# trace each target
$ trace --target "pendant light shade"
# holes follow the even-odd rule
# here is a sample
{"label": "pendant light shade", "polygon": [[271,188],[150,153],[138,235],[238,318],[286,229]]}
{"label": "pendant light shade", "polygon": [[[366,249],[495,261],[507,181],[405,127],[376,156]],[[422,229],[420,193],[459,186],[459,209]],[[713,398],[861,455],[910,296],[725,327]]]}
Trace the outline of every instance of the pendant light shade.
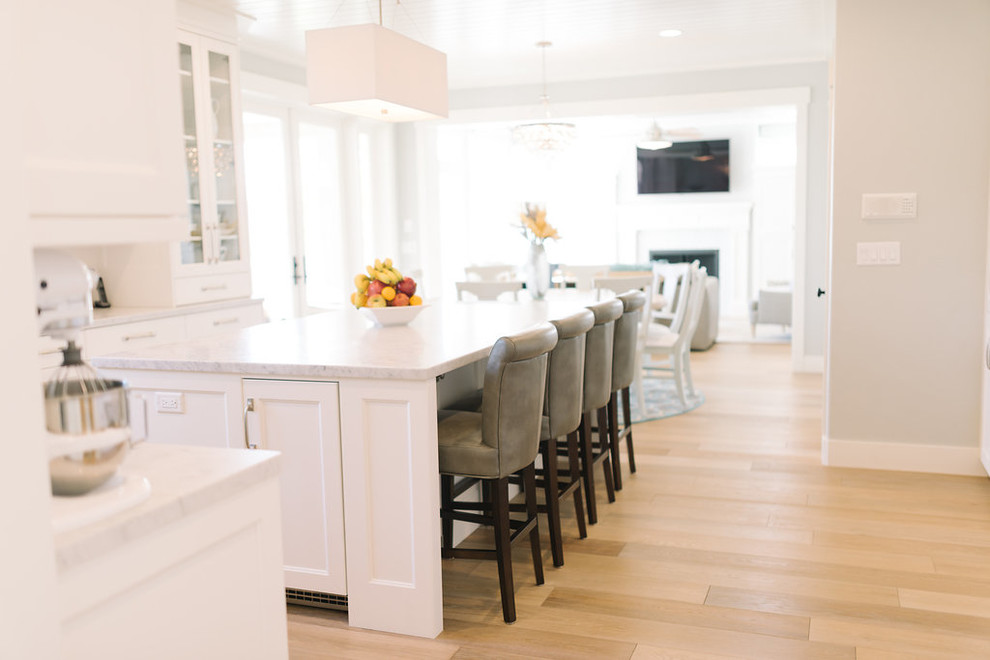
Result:
{"label": "pendant light shade", "polygon": [[655,120],[652,126],[648,132],[646,138],[637,142],[637,148],[645,150],[656,150],[665,149],[671,147],[673,143],[664,136],[657,122]]}
{"label": "pendant light shade", "polygon": [[399,122],[448,117],[448,98],[446,54],[374,23],[352,26],[306,31],[307,77],[310,104],[385,121]]}

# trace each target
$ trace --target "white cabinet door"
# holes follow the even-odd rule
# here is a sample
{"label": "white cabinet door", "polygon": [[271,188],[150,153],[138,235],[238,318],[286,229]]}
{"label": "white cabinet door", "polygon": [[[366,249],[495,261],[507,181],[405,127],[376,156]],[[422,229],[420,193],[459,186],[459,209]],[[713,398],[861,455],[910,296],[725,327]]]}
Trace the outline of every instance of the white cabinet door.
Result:
{"label": "white cabinet door", "polygon": [[21,3],[24,28],[32,37],[23,41],[28,48],[20,61],[27,69],[27,163],[29,210],[36,223],[33,227],[37,244],[100,244],[179,237],[185,212],[182,189],[182,153],[177,137],[180,133],[179,91],[175,81],[175,3],[169,0],[97,0],[81,3],[47,0]]}
{"label": "white cabinet door", "polygon": [[[179,76],[182,104],[182,131],[186,173],[189,225],[187,238],[180,243],[178,273],[181,277],[232,272],[247,272],[247,256],[246,223],[243,219],[244,195],[242,150],[238,52],[235,45],[180,30],[178,48]],[[179,304],[199,301],[179,299]]]}
{"label": "white cabinet door", "polygon": [[140,371],[101,369],[103,376],[124,380],[133,392],[139,393],[145,400],[148,429],[147,438],[148,442],[214,447],[246,448],[245,439],[240,377],[235,375],[173,372]]}
{"label": "white cabinet door", "polygon": [[282,451],[281,497],[283,529],[283,549],[286,587],[331,594],[346,594],[342,480],[341,472],[338,388],[337,383],[319,382],[243,379],[243,389],[249,442],[259,448]]}

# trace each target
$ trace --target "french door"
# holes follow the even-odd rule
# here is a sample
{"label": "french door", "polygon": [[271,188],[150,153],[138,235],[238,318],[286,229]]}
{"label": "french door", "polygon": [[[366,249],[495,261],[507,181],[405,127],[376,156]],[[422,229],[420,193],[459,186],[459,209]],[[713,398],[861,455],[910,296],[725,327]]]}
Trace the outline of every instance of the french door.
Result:
{"label": "french door", "polygon": [[305,315],[337,306],[345,301],[350,290],[349,261],[346,256],[350,240],[342,219],[340,125],[334,118],[261,103],[246,103],[244,116],[245,170],[251,258],[253,296],[263,298],[266,312],[271,320]]}

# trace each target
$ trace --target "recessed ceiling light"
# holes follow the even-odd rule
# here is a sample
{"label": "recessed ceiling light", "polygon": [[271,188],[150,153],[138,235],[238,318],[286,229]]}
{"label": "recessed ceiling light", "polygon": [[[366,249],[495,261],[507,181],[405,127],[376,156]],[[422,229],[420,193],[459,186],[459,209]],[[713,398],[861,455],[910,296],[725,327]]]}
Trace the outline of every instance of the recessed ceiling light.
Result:
{"label": "recessed ceiling light", "polygon": [[677,37],[682,35],[682,31],[679,29],[664,29],[659,32],[659,37],[670,38]]}

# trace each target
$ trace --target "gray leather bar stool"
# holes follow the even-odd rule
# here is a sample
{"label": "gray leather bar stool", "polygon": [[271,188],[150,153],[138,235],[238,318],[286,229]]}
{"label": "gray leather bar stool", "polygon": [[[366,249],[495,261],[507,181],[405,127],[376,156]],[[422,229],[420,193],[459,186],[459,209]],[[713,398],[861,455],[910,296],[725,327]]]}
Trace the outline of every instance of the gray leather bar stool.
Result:
{"label": "gray leather bar stool", "polygon": [[[611,460],[614,476],[614,488],[621,491],[620,441],[625,438],[627,446],[628,460],[631,474],[636,472],[634,455],[630,403],[630,386],[634,380],[639,346],[639,332],[646,300],[646,294],[638,290],[631,290],[616,297],[623,304],[623,314],[615,321],[613,349],[611,393],[608,409],[608,432],[610,440]],[[618,409],[620,397],[623,413],[623,426],[619,428]]]}
{"label": "gray leather bar stool", "polygon": [[[490,352],[485,372],[481,412],[442,410],[438,412],[439,467],[441,475],[441,514],[443,531],[442,556],[493,559],[497,560],[504,621],[510,623],[516,619],[511,559],[511,543],[521,536],[529,536],[537,585],[544,582],[538,525],[534,462],[539,449],[548,355],[557,343],[557,331],[552,324],[542,323],[526,331],[499,339]],[[452,523],[457,520],[495,526],[495,550],[452,548]],[[490,491],[490,502],[459,502],[453,494],[453,476],[462,476],[480,480]],[[522,469],[527,512],[525,520],[512,520],[509,515],[508,476]]]}
{"label": "gray leather bar stool", "polygon": [[[560,501],[572,495],[580,538],[587,537],[582,490],[582,475],[579,463],[578,430],[582,419],[583,403],[584,369],[587,332],[594,326],[594,314],[586,309],[559,320],[551,321],[558,333],[558,343],[549,355],[541,441],[542,469],[539,474],[544,488],[545,505],[539,508],[547,514],[553,562],[555,566],[563,566],[563,546],[560,511]],[[562,474],[565,478],[561,480],[557,464],[559,447],[567,458],[568,467]]]}
{"label": "gray leather bar stool", "polygon": [[[598,463],[602,464],[609,503],[615,500],[607,421],[607,407],[611,393],[613,347],[615,321],[623,314],[623,303],[616,298],[588,306],[595,316],[595,323],[586,336],[583,407],[580,434],[583,480],[587,510],[588,523],[597,523],[597,507],[595,493],[594,468]],[[598,442],[592,440],[591,414],[597,414]]]}

